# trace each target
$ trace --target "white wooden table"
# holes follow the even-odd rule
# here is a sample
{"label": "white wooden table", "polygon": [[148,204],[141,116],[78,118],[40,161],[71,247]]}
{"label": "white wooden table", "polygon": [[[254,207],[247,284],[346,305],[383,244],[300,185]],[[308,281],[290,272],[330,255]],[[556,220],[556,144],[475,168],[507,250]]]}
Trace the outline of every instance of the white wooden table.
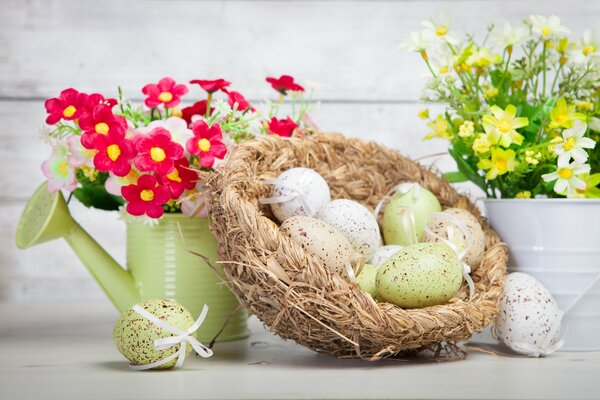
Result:
{"label": "white wooden table", "polygon": [[30,305],[0,304],[0,399],[160,399],[409,399],[509,398],[514,399],[600,399],[600,353],[557,353],[542,359],[508,358],[471,351],[465,361],[438,363],[425,360],[369,362],[357,360],[340,360],[316,353],[268,333],[256,319],[250,319],[252,334],[249,339],[215,346],[215,357],[205,360],[189,356],[183,369],[170,371],[132,372],[112,343],[112,330],[117,314],[108,302],[101,303],[43,304]]}

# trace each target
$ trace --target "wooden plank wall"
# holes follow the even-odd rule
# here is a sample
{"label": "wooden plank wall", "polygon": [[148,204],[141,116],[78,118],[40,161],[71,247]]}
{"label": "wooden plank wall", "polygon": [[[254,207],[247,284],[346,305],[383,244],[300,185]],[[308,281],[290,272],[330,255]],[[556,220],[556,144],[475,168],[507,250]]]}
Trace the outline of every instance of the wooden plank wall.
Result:
{"label": "wooden plank wall", "polygon": [[[273,94],[263,80],[265,76],[290,73],[303,82],[317,82],[315,96],[321,103],[313,117],[323,129],[379,141],[415,157],[445,150],[444,143],[421,141],[427,127],[415,116],[426,70],[416,55],[398,51],[398,44],[409,32],[420,29],[420,22],[444,10],[455,16],[455,28],[461,32],[482,32],[489,21],[519,20],[532,13],[557,14],[577,34],[587,28],[599,28],[600,4],[597,0],[493,1],[302,1],[250,0],[246,1],[156,0],[149,1],[95,0],[2,0],[0,7],[0,220],[0,300],[17,302],[99,298],[103,296],[64,242],[55,242],[20,252],[14,247],[14,234],[19,215],[29,195],[43,178],[38,166],[50,151],[39,139],[39,130],[44,120],[43,100],[70,86],[83,90],[115,94],[116,85],[121,85],[131,98],[140,99],[142,85],[168,75],[182,81],[194,78],[224,77],[234,82],[236,88],[254,100]],[[119,261],[124,259],[124,228],[114,215],[73,206],[76,217]],[[443,170],[453,167],[449,160],[440,160]]]}

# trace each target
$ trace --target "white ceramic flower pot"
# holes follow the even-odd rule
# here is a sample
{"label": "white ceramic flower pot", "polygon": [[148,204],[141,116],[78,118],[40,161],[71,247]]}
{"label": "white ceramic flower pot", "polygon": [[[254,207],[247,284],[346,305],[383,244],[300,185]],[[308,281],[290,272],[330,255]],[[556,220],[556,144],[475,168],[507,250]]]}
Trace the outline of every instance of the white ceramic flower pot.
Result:
{"label": "white ceramic flower pot", "polygon": [[563,334],[565,334],[565,346],[560,350],[569,351],[600,351],[600,281],[589,287],[600,274],[600,200],[582,199],[489,199],[485,201],[488,220],[491,226],[509,246],[510,257],[508,270],[524,272],[533,276],[546,286],[563,310],[567,309],[575,300],[579,294],[589,288],[584,296],[568,311],[563,321]]}

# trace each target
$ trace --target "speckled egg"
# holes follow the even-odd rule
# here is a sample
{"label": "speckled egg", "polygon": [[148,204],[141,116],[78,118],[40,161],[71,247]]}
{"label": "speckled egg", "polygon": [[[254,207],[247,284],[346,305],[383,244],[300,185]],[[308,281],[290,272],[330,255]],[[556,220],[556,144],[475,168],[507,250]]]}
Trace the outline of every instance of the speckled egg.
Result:
{"label": "speckled egg", "polygon": [[420,243],[406,247],[386,261],[378,270],[376,278],[377,295],[379,299],[395,304],[403,308],[421,308],[445,303],[455,295],[460,288],[463,279],[462,274],[462,265],[454,253],[448,246],[436,243]]}
{"label": "speckled egg", "polygon": [[[385,244],[389,245],[393,244],[406,246],[415,243],[414,238],[418,242],[422,241],[424,234],[424,228],[430,213],[442,211],[439,201],[431,192],[424,188],[413,183],[408,191],[394,194],[384,209],[382,229]],[[415,223],[413,236],[405,225],[403,216],[409,209],[413,212]]]}
{"label": "speckled egg", "polygon": [[317,219],[305,216],[295,216],[286,220],[280,227],[281,233],[289,237],[301,245],[303,249],[313,256],[317,258],[321,265],[342,276],[348,279],[348,272],[347,265],[350,265],[356,254],[352,246],[343,234],[333,227]]}
{"label": "speckled egg", "polygon": [[[448,208],[442,212],[457,220],[467,228],[468,236],[452,222],[452,219],[441,218],[443,216],[433,216],[428,225],[429,229],[435,234],[449,240],[456,245],[459,249],[463,249],[469,240],[471,244],[470,248],[464,256],[462,260],[470,266],[472,271],[479,267],[483,258],[485,247],[485,236],[482,228],[477,219],[468,210],[457,208]],[[426,233],[424,240],[426,242],[441,242],[441,240]]]}
{"label": "speckled egg", "polygon": [[346,199],[334,200],[323,206],[315,217],[339,230],[349,241],[355,250],[367,258],[371,257],[381,242],[381,237],[377,220],[370,210],[358,202]]}
{"label": "speckled egg", "polygon": [[[113,331],[113,340],[120,353],[134,365],[146,365],[163,359],[177,352],[179,345],[163,350],[157,350],[153,344],[156,339],[175,336],[147,319],[130,308],[122,314],[115,324]],[[185,331],[191,327],[195,321],[190,312],[178,303],[163,299],[154,299],[143,302],[140,306],[160,319],[175,327]],[[156,368],[161,369],[173,368],[177,360],[175,359]],[[186,355],[192,351],[191,345],[187,344]]]}
{"label": "speckled egg", "polygon": [[380,266],[391,257],[397,253],[405,247],[398,245],[385,245],[387,246],[382,246],[377,249],[369,261],[369,265],[370,264],[375,267],[379,267]]}
{"label": "speckled egg", "polygon": [[500,303],[500,310],[495,323],[495,333],[502,342],[514,351],[523,354],[538,356],[546,353],[559,339],[562,314],[556,302],[550,293],[540,282],[530,275],[519,272],[513,272],[506,277],[504,295]]}
{"label": "speckled egg", "polygon": [[360,287],[364,291],[368,293],[373,297],[377,296],[376,295],[376,282],[377,268],[371,265],[366,264],[360,273],[356,278],[356,282]]}
{"label": "speckled egg", "polygon": [[271,209],[275,217],[281,222],[293,216],[301,215],[313,217],[325,204],[330,202],[331,198],[330,189],[326,181],[322,176],[312,169],[299,167],[289,169],[280,174],[277,179],[280,183],[274,183],[271,194],[272,198],[286,198],[289,200],[271,204]]}

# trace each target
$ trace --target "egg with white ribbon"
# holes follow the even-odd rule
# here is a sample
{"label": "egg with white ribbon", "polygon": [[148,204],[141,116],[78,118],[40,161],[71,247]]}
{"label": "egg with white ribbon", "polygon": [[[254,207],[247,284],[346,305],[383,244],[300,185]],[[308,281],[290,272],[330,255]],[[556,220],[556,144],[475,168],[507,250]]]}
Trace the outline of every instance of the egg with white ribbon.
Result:
{"label": "egg with white ribbon", "polygon": [[563,344],[561,337],[561,325],[563,314],[552,295],[540,282],[530,275],[519,272],[513,272],[506,277],[504,295],[500,302],[500,309],[492,331],[493,335],[512,350],[520,354],[537,357],[549,354],[559,349]]}
{"label": "egg with white ribbon", "polygon": [[403,246],[397,245],[385,245],[377,248],[375,252],[369,260],[369,264],[376,268],[377,268],[387,261],[390,258],[404,248]]}
{"label": "egg with white ribbon", "polygon": [[283,222],[291,217],[299,215],[313,217],[323,206],[331,201],[331,195],[329,186],[323,177],[313,169],[298,167],[289,169],[280,174],[276,179],[266,180],[263,182],[272,185],[271,197],[264,197],[259,200],[262,204],[270,204],[272,212],[279,222]]}

